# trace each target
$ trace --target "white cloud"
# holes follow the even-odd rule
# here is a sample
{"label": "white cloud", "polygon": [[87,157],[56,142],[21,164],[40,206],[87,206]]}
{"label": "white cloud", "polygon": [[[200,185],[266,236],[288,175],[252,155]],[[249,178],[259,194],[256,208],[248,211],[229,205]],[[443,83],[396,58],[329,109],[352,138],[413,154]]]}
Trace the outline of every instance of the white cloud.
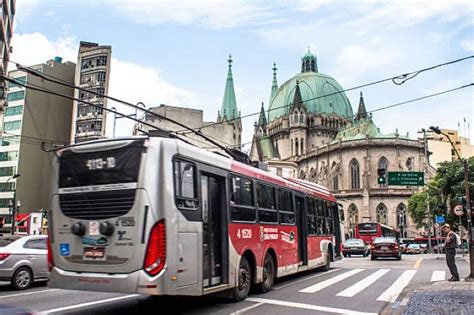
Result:
{"label": "white cloud", "polygon": [[[111,66],[109,95],[119,99],[133,103],[140,101],[144,103],[149,107],[153,106],[157,106],[161,103],[168,103],[180,106],[192,104],[196,101],[192,93],[175,86],[169,82],[161,75],[160,70],[154,67],[132,63],[113,58]],[[42,63],[50,59],[55,56],[62,56],[64,61],[68,61],[77,62],[78,42],[75,38],[70,37],[58,39],[57,41],[51,41],[47,37],[40,33],[35,33],[31,34],[17,34],[13,39],[14,53],[11,59],[26,66]],[[117,121],[117,135],[130,135],[134,123],[126,119],[121,119]],[[128,114],[136,112],[135,110],[123,105],[113,103],[109,101],[108,106],[115,106],[118,110]],[[112,131],[113,115],[109,115],[107,126],[107,134],[111,135]]]}
{"label": "white cloud", "polygon": [[38,5],[40,1],[41,0],[17,0],[16,3],[15,26],[16,22],[20,22],[27,17],[32,14],[34,10]]}
{"label": "white cloud", "polygon": [[391,63],[397,58],[395,51],[378,46],[378,48],[375,43],[371,45],[352,45],[344,47],[339,55],[336,59],[336,67],[333,74],[343,85],[353,85],[359,82],[369,72]]}
{"label": "white cloud", "polygon": [[392,0],[390,1],[369,1],[365,4],[372,4],[361,7],[365,12],[358,21],[360,23],[373,23],[382,25],[399,26],[411,26],[423,22],[428,19],[434,17],[440,18],[448,21],[457,19],[463,16],[470,16],[474,10],[471,0],[432,1],[434,0]]}
{"label": "white cloud", "polygon": [[214,29],[229,28],[241,25],[245,25],[258,23],[263,19],[265,23],[272,15],[265,9],[245,0],[204,0],[186,1],[164,0],[139,0],[141,1],[127,0],[118,1],[103,0],[123,14],[134,18],[137,23],[152,25],[157,25],[172,22],[183,24],[194,24],[203,25]]}
{"label": "white cloud", "polygon": [[12,38],[13,53],[10,58],[15,61],[25,65],[32,65],[44,62],[56,56],[62,56],[64,61],[68,61],[77,62],[77,56],[78,50],[77,41],[72,37],[61,38],[56,41],[51,41],[44,35],[40,33],[22,34],[17,33]]}
{"label": "white cloud", "polygon": [[470,39],[469,40],[465,40],[460,43],[461,47],[466,51],[470,52],[474,52],[474,40]]}

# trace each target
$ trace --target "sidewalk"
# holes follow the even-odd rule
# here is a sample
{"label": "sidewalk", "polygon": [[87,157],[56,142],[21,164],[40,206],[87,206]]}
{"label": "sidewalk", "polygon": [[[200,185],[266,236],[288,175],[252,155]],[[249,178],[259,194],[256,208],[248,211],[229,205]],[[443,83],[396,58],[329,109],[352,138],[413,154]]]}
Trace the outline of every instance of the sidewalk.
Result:
{"label": "sidewalk", "polygon": [[457,282],[440,281],[418,289],[409,296],[409,302],[405,305],[400,305],[399,314],[407,315],[418,314],[428,314],[432,315],[439,314],[474,314],[474,282],[467,282],[463,281]]}

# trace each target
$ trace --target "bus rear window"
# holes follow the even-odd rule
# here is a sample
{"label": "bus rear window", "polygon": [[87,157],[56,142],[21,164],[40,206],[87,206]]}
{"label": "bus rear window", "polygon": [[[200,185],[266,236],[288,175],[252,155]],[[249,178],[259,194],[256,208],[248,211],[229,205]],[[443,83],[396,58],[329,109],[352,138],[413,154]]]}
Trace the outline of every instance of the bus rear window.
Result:
{"label": "bus rear window", "polygon": [[66,150],[59,159],[59,187],[62,188],[125,183],[136,183],[138,179],[141,156],[145,149],[143,140],[135,141],[128,145],[120,148],[101,151],[87,152],[74,152],[71,150]]}
{"label": "bus rear window", "polygon": [[358,225],[359,230],[359,234],[373,234],[377,233],[377,224],[371,223],[362,223]]}

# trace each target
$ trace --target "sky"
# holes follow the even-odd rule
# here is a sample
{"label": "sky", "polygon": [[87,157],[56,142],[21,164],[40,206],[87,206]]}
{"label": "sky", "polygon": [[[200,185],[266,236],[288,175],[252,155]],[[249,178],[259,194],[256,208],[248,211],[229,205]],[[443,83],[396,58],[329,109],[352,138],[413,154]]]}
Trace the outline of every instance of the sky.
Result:
{"label": "sky", "polygon": [[[226,80],[228,55],[232,54],[234,83],[238,107],[242,115],[258,113],[262,102],[268,107],[271,88],[273,62],[277,64],[277,77],[279,86],[299,72],[301,59],[308,49],[318,58],[319,72],[332,76],[346,89],[474,55],[474,2],[467,0],[399,0],[387,1],[273,0],[257,1],[227,0],[17,0],[11,60],[27,65],[39,64],[59,55],[66,61],[77,62],[79,41],[86,41],[113,46],[109,95],[132,103],[143,102],[149,108],[163,104],[203,109],[205,121],[215,121],[222,102]],[[400,106],[374,112],[373,119],[383,133],[398,132],[416,139],[420,130],[433,125],[460,131],[461,135],[474,139],[474,86]],[[424,72],[402,85],[387,82],[346,92],[355,113],[359,102],[359,93],[363,92],[366,107],[368,111],[474,83],[474,58]],[[243,120],[242,143],[251,142],[256,114]],[[118,118],[116,135],[131,135],[133,122]],[[113,103],[108,104],[127,114],[136,111]],[[111,135],[113,118],[109,116],[106,134]],[[247,143],[242,150],[251,149]]]}

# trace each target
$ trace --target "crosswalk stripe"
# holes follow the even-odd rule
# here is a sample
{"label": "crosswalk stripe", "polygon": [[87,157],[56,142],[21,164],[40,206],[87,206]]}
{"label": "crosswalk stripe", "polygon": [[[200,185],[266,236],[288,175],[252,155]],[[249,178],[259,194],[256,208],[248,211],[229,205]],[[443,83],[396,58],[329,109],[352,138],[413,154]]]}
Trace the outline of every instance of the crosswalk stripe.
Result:
{"label": "crosswalk stripe", "polygon": [[406,270],[390,287],[377,298],[377,301],[395,302],[397,298],[402,291],[408,284],[414,276],[416,274],[417,270]]}
{"label": "crosswalk stripe", "polygon": [[309,293],[314,293],[327,287],[337,282],[341,281],[358,273],[364,270],[365,269],[354,269],[349,271],[329,279],[316,284],[303,289],[298,292]]}
{"label": "crosswalk stripe", "polygon": [[346,289],[338,293],[337,296],[350,297],[352,297],[366,288],[375,282],[389,271],[389,269],[380,269],[367,277],[363,279]]}
{"label": "crosswalk stripe", "polygon": [[445,280],[445,271],[433,271],[431,279],[431,282],[437,281],[441,281]]}

